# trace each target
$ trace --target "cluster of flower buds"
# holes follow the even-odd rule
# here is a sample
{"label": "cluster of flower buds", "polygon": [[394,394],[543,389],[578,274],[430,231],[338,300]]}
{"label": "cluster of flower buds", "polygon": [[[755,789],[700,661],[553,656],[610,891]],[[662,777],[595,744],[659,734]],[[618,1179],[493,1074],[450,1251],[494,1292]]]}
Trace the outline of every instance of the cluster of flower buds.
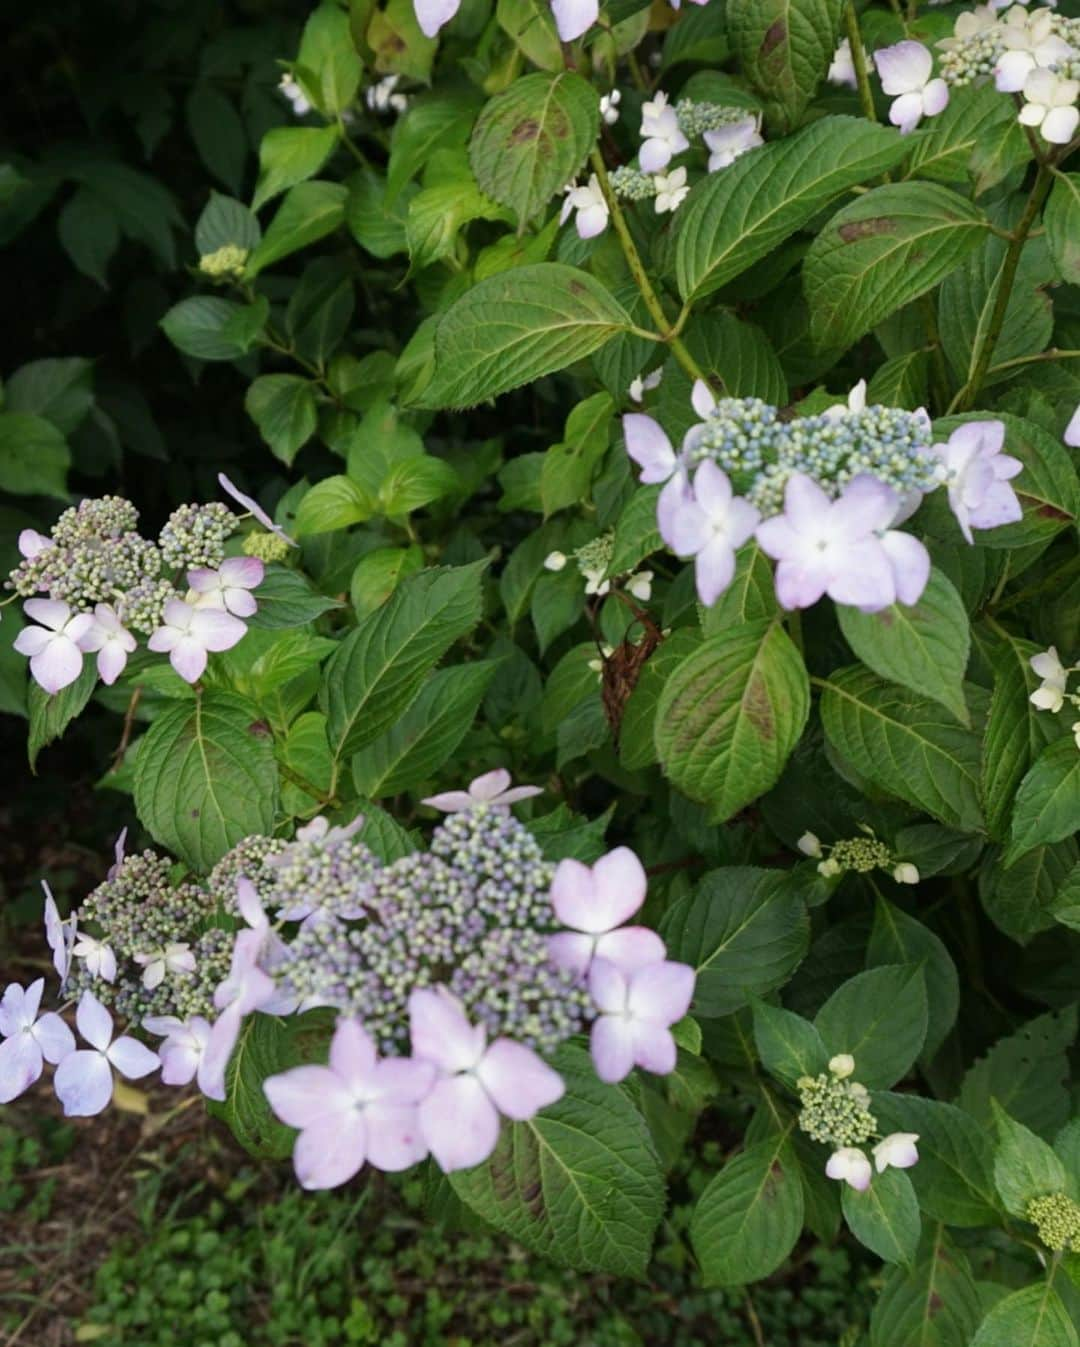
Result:
{"label": "cluster of flower buds", "polygon": [[[661,90],[643,104],[640,131],[642,139],[637,166],[623,165],[610,174],[610,186],[616,197],[633,202],[652,200],[656,214],[673,213],[691,191],[684,164],[671,169],[672,158],[689,150],[694,139],[702,139],[709,152],[708,173],[727,167],[743,154],[764,143],[760,133],[760,117],[740,108],[684,99],[674,106]],[[582,239],[595,237],[607,227],[610,210],[597,176],[592,174],[584,185],[568,184],[561,214],[562,223],[574,212],[576,230]],[[602,115],[608,124],[617,119],[620,96],[616,90],[602,101]]]}
{"label": "cluster of flower buds", "polygon": [[[169,518],[155,543],[140,536],[136,529],[138,514],[132,503],[113,496],[86,500],[63,513],[48,537],[30,528],[18,535],[22,561],[11,573],[6,586],[25,599],[22,610],[31,621],[14,640],[15,649],[29,657],[32,677],[48,693],[55,694],[79,678],[86,653],[96,654],[97,673],[107,685],[116,682],[138,644],[136,633],[147,637],[147,649],[168,654],[176,673],[193,684],[205,670],[208,653],[232,648],[244,635],[257,606],[252,592],[264,580],[264,561],[253,555],[225,557],[226,543],[241,520],[221,503],[180,506]],[[278,547],[292,543],[258,506],[221,475],[222,488],[272,531]],[[186,578],[186,593],[177,583],[181,574]]]}
{"label": "cluster of flower buds", "polygon": [[[614,550],[614,535],[610,531],[591,540],[575,550],[571,556],[585,582],[585,595],[602,597],[610,592],[613,583],[609,573]],[[641,602],[646,602],[651,598],[653,571],[643,570],[626,575],[622,587]],[[570,559],[560,551],[552,551],[544,560],[545,569],[555,572],[563,571]]]}
{"label": "cluster of flower buds", "polygon": [[1053,6],[1028,7],[1025,2],[1005,7],[998,4],[979,5],[957,16],[952,37],[940,40],[942,78],[948,85],[961,86],[992,77],[998,92],[1018,96],[1020,124],[1036,129],[1048,144],[1069,144],[1080,122],[1080,19],[1059,14]]}
{"label": "cluster of flower buds", "polygon": [[1080,1204],[1063,1191],[1032,1198],[1027,1206],[1025,1214],[1027,1220],[1035,1226],[1040,1241],[1048,1248],[1056,1252],[1080,1251]]}
{"label": "cluster of flower buds", "polygon": [[[425,802],[449,816],[435,828],[430,849],[382,866],[357,836],[362,820],[338,828],[319,818],[299,830],[293,842],[248,838],[218,865],[205,885],[168,886],[167,863],[151,854],[126,858],[121,837],[107,880],[64,922],[47,890],[45,931],[66,1002],[77,1001],[76,1024],[84,1049],[58,1013],[39,1014],[45,980],[7,987],[0,1010],[0,1103],[18,1096],[55,1064],[54,1088],[70,1117],[99,1113],[113,1098],[115,1074],[137,1080],[160,1067],[166,1085],[196,1083],[206,1097],[225,1099],[227,1067],[248,1015],[285,1016],[323,1007],[338,1013],[327,1065],[300,1065],[263,1082],[275,1115],[297,1130],[295,1170],[305,1188],[326,1188],[345,1182],[365,1164],[396,1171],[431,1155],[445,1172],[477,1165],[495,1149],[503,1117],[524,1121],[562,1096],[565,1082],[545,1056],[588,1025],[595,1070],[605,1082],[621,1082],[636,1066],[659,1074],[673,1071],[678,1050],[670,1028],[687,1014],[694,988],[694,969],[669,960],[660,935],[630,922],[645,901],[647,880],[636,854],[620,846],[590,866],[569,858],[548,866],[529,830],[510,813],[510,805],[539,793],[536,787],[514,787],[501,769]],[[156,1053],[131,1035],[115,1036],[111,1007],[162,1041]],[[198,929],[215,936],[206,950],[198,944]]]}
{"label": "cluster of flower buds", "polygon": [[640,466],[642,484],[665,484],[658,500],[658,531],[677,556],[694,559],[699,600],[710,607],[734,579],[736,550],[752,538],[776,563],[776,595],[787,610],[810,607],[826,594],[836,602],[874,613],[896,602],[917,603],[930,576],[930,555],[919,540],[895,527],[912,515],[926,493],[943,484],[964,537],[971,543],[973,528],[989,528],[1020,519],[1023,510],[1009,480],[1023,469],[1020,461],[1002,452],[1005,428],[1001,421],[969,421],[954,430],[946,443],[931,444],[927,413],[867,405],[862,380],[846,401],[817,416],[784,420],[777,409],[756,399],[716,398],[700,379],[693,387],[692,402],[700,421],[689,429],[678,453],[656,420],[639,412],[622,417],[628,455]]}
{"label": "cluster of flower buds", "polygon": [[844,839],[832,844],[825,844],[813,833],[808,831],[799,838],[798,848],[804,855],[818,860],[817,872],[827,879],[851,872],[865,874],[879,869],[888,872],[896,883],[917,884],[920,879],[919,871],[913,863],[898,859],[887,846],[878,839],[868,825],[861,825],[864,835],[853,839]]}
{"label": "cluster of flower buds", "polygon": [[[798,1120],[800,1129],[814,1141],[834,1148],[824,1168],[828,1177],[840,1181],[861,1192],[870,1188],[874,1169],[880,1174],[889,1168],[907,1169],[918,1163],[917,1134],[895,1133],[881,1137],[877,1130],[877,1122],[871,1111],[869,1090],[853,1078],[856,1067],[851,1054],[838,1054],[828,1062],[828,1072],[797,1081],[801,1107]],[[871,1149],[873,1163],[862,1148],[877,1137]]]}

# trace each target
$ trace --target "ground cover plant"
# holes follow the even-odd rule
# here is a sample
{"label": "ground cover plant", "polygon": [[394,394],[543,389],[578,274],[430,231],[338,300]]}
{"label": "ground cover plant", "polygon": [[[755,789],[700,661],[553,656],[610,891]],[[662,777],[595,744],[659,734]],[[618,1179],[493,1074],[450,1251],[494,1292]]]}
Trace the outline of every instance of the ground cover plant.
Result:
{"label": "ground cover plant", "polygon": [[[303,1189],[332,1189],[403,1171],[422,1184],[432,1226],[463,1214],[580,1273],[643,1277],[672,1195],[693,1156],[687,1239],[705,1286],[736,1289],[776,1275],[805,1236],[860,1244],[886,1267],[864,1334],[871,1347],[1078,1343],[1080,1139],[1073,1082],[1080,919],[1080,560],[1080,252],[1080,20],[1069,7],[717,0],[704,4],[356,1],[230,27],[196,10],[152,59],[153,25],[128,55],[182,82],[182,109],[162,77],[137,100],[88,102],[93,151],[55,143],[13,150],[4,169],[4,228],[15,254],[71,262],[87,314],[120,284],[130,351],[169,372],[133,382],[87,344],[12,364],[0,413],[0,486],[15,496],[2,668],[4,708],[25,715],[30,772],[93,724],[94,777],[124,821],[100,881],[55,898],[43,874],[41,956],[0,1003],[0,1101],[55,1099],[69,1119],[96,1116],[149,1077],[197,1092],[251,1154],[290,1163]],[[117,152],[125,117],[146,153],[181,137],[175,194]],[[151,269],[136,288],[122,260],[134,250]],[[724,1116],[722,1158],[699,1144]]]}

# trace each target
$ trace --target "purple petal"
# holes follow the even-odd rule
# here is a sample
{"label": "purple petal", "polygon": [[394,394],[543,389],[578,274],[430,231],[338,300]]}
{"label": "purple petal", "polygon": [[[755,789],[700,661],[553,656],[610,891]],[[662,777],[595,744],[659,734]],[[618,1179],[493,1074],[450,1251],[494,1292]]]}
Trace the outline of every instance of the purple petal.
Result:
{"label": "purple petal", "polygon": [[859,474],[844,489],[842,494],[832,507],[830,518],[830,535],[854,541],[863,538],[869,533],[887,528],[895,516],[900,502],[898,494],[887,484],[868,474]]}
{"label": "purple petal", "polygon": [[491,1044],[475,1072],[484,1088],[502,1114],[517,1121],[525,1121],[561,1097],[566,1088],[560,1075],[543,1061],[530,1049],[507,1038],[500,1038]]}
{"label": "purple petal", "polygon": [[56,1069],[53,1081],[55,1091],[63,1106],[65,1116],[85,1117],[99,1114],[110,1104],[113,1095],[114,1083],[109,1062],[101,1052],[90,1050],[78,1050],[66,1056]]}
{"label": "purple petal", "polygon": [[972,527],[982,529],[993,528],[1022,519],[1023,511],[1016,493],[1007,481],[996,481],[983,496],[979,504],[969,511],[969,522]]}
{"label": "purple petal", "polygon": [[111,686],[121,674],[126,666],[128,654],[119,641],[113,640],[107,640],[100,649],[96,660],[98,673],[102,680],[107,686]]}
{"label": "purple petal", "polygon": [[[422,32],[429,38],[435,37],[439,30],[454,17],[460,5],[460,0],[414,0],[415,15]],[[238,493],[232,491],[236,498],[242,500]]]}
{"label": "purple petal", "polygon": [[672,505],[666,515],[662,536],[668,547],[680,557],[688,558],[694,556],[705,547],[714,534],[705,511],[689,494],[675,496],[673,492]]}
{"label": "purple petal", "polygon": [[75,1038],[67,1024],[54,1012],[48,1012],[41,1017],[34,1026],[33,1035],[37,1042],[46,1061],[55,1065],[59,1063],[76,1048]]}
{"label": "purple petal", "polygon": [[410,1058],[389,1058],[378,1062],[370,1078],[369,1087],[374,1089],[378,1102],[387,1107],[419,1103],[430,1090],[437,1076],[437,1070],[431,1063]]}
{"label": "purple petal", "polygon": [[7,1104],[21,1095],[40,1078],[43,1068],[43,1051],[31,1033],[21,1031],[0,1043],[0,1104]]}
{"label": "purple petal", "polygon": [[677,1046],[673,1037],[667,1028],[651,1023],[634,1022],[633,1026],[634,1056],[637,1065],[657,1075],[666,1075],[674,1071],[677,1063]]}
{"label": "purple petal", "polygon": [[827,591],[834,602],[855,606],[866,612],[878,611],[894,602],[896,597],[896,588],[891,563],[878,538],[870,538],[847,549],[843,570],[831,578]]}
{"label": "purple petal", "polygon": [[418,1116],[422,1135],[427,1146],[440,1168],[447,1173],[476,1166],[488,1158],[497,1144],[499,1132],[499,1114],[477,1077],[466,1074],[444,1079],[436,1083],[431,1092],[418,1108]]}
{"label": "purple petal", "polygon": [[222,610],[211,608],[195,609],[191,622],[191,635],[209,652],[219,652],[230,649],[242,639],[247,630],[246,625],[237,618]]}
{"label": "purple petal", "polygon": [[498,798],[498,803],[507,806],[529,798],[533,798],[544,793],[544,787],[528,785],[523,785],[503,791]]}
{"label": "purple petal", "polygon": [[593,1024],[590,1037],[590,1050],[598,1077],[604,1082],[613,1084],[622,1081],[634,1067],[634,1030],[630,1022],[622,1017],[613,1015],[601,1015]]}
{"label": "purple petal", "polygon": [[114,1041],[107,1052],[108,1059],[120,1074],[129,1079],[139,1079],[158,1069],[160,1065],[159,1055],[137,1040],[129,1036],[121,1036]]}
{"label": "purple petal", "polygon": [[[809,607],[818,602],[825,592],[829,574],[824,566],[804,566],[792,561],[781,560],[778,565],[775,574],[775,587],[778,600],[783,608],[788,611]],[[759,528],[757,541],[762,542]],[[769,548],[762,543],[763,548],[767,553]]]}
{"label": "purple petal", "polygon": [[595,957],[607,961],[616,966],[624,976],[628,976],[645,965],[663,961],[666,955],[666,947],[662,938],[653,930],[640,926],[629,926],[617,929],[600,936],[595,943]]}
{"label": "purple petal", "polygon": [[702,379],[696,379],[693,385],[691,395],[691,403],[696,414],[704,421],[716,407],[716,398],[712,391]]}
{"label": "purple petal", "polygon": [[628,454],[642,468],[641,481],[646,484],[666,482],[676,468],[676,457],[669,439],[660,426],[653,418],[640,413],[628,413],[622,419],[625,444]]}
{"label": "purple petal", "polygon": [[922,89],[931,74],[933,62],[931,53],[923,44],[909,39],[890,46],[877,49],[874,53],[874,59],[883,90],[887,95],[896,96]]}
{"label": "purple petal", "polygon": [[346,1114],[322,1120],[301,1132],[296,1141],[293,1154],[294,1169],[301,1186],[308,1190],[322,1190],[336,1187],[350,1180],[364,1164],[367,1148],[367,1129],[363,1113],[354,1110]]}
{"label": "purple petal", "polygon": [[41,651],[32,657],[30,663],[31,673],[39,685],[50,694],[54,694],[76,681],[82,671],[83,655],[73,640],[59,635],[53,637]]}
{"label": "purple petal", "polygon": [[597,20],[599,9],[598,0],[551,0],[551,6],[560,39],[564,42],[572,42],[586,32]]}
{"label": "purple petal", "polygon": [[107,1050],[112,1039],[113,1029],[112,1015],[91,991],[87,990],[82,993],[76,1012],[76,1023],[80,1034],[84,1040],[103,1053]]}
{"label": "purple petal", "polygon": [[418,1058],[431,1062],[449,1072],[470,1069],[478,1063],[483,1054],[486,1038],[483,1026],[471,1026],[456,998],[440,990],[422,988],[412,991],[409,1000],[410,1031],[413,1054]]}
{"label": "purple petal", "polygon": [[224,590],[224,605],[228,612],[241,619],[253,616],[258,610],[258,604],[255,598],[248,590],[237,587]]}
{"label": "purple petal", "polygon": [[197,1078],[199,1089],[206,1097],[220,1101],[226,1099],[225,1074],[228,1063],[238,1038],[243,1016],[234,1006],[228,1006],[212,1025],[205,1050],[199,1064]]}
{"label": "purple petal", "polygon": [[785,485],[785,514],[792,529],[797,533],[812,532],[827,524],[831,517],[832,503],[820,486],[806,474],[794,472]]}
{"label": "purple petal", "polygon": [[327,1067],[318,1065],[302,1065],[266,1078],[263,1083],[263,1090],[276,1116],[285,1124],[300,1129],[308,1128],[326,1119],[342,1117],[352,1111],[353,1101],[350,1093],[336,1073]]}
{"label": "purple petal", "polygon": [[451,791],[424,798],[421,803],[448,813],[457,812],[469,809],[476,803],[466,791]]}
{"label": "purple petal", "polygon": [[591,869],[572,859],[561,860],[556,870],[551,889],[552,904],[560,921],[574,929],[596,934],[608,931],[628,920],[641,906],[646,896],[647,879],[639,858],[627,847],[618,847],[598,860]]}
{"label": "purple petal", "polygon": [[63,601],[40,598],[33,598],[24,602],[23,609],[25,614],[41,625],[55,632],[59,632],[72,616],[70,606]]}
{"label": "purple petal", "polygon": [[385,1172],[400,1172],[423,1160],[429,1151],[422,1134],[416,1104],[393,1104],[373,1103],[365,1109],[364,1116],[367,1127],[368,1159],[372,1166]]}
{"label": "purple petal", "polygon": [[666,1026],[675,1023],[686,1015],[693,995],[695,980],[694,968],[671,960],[648,965],[635,972],[630,981],[627,1004],[635,1019],[650,1021]]}
{"label": "purple petal", "polygon": [[580,976],[584,975],[588,969],[594,947],[594,938],[588,935],[566,930],[549,936],[547,944],[549,958],[559,967],[564,968]]}
{"label": "purple petal", "polygon": [[[299,545],[277,525],[254,499],[239,491],[224,473],[218,473],[218,481],[224,491],[233,499],[245,507],[259,523],[292,546]],[[420,11],[422,6],[447,10],[446,17],[440,21],[445,23],[457,10],[460,0],[445,0],[433,6],[429,0],[416,0],[417,17],[423,31],[429,36],[433,36],[438,27],[429,32],[424,26]]]}
{"label": "purple petal", "polygon": [[509,772],[502,768],[494,770],[474,779],[469,785],[468,792],[474,802],[485,802],[493,800],[510,786],[512,777]]}
{"label": "purple petal", "polygon": [[19,653],[27,657],[36,656],[47,647],[54,638],[50,631],[42,627],[36,626],[26,626],[18,632],[13,642],[14,649]]}
{"label": "purple petal", "polygon": [[219,573],[225,586],[251,590],[261,584],[265,576],[265,565],[260,558],[249,556],[235,556],[224,559],[219,568]]}
{"label": "purple petal", "polygon": [[[171,650],[170,663],[177,674],[189,684],[195,684],[205,671],[208,660],[206,649],[194,639],[190,637],[182,637]],[[150,649],[155,649],[153,642],[156,631],[149,641]]]}
{"label": "purple petal", "polygon": [[343,1081],[355,1086],[367,1082],[374,1072],[376,1061],[375,1045],[358,1020],[344,1017],[338,1023],[330,1045],[329,1062],[331,1070]]}
{"label": "purple petal", "polygon": [[603,1013],[618,1016],[623,1015],[627,1008],[628,980],[616,965],[602,958],[594,958],[590,966],[588,986],[590,995],[597,1009]]}
{"label": "purple petal", "polygon": [[639,152],[639,163],[642,173],[653,174],[665,168],[672,158],[672,147],[668,140],[658,137],[654,137],[644,141]]}
{"label": "purple petal", "polygon": [[897,530],[889,530],[880,541],[892,569],[897,600],[909,606],[918,602],[928,582],[931,564],[929,554],[922,543],[911,535]]}
{"label": "purple petal", "polygon": [[695,576],[698,596],[704,607],[711,607],[730,585],[735,573],[735,552],[730,543],[722,536],[716,536],[697,555],[695,562]]}

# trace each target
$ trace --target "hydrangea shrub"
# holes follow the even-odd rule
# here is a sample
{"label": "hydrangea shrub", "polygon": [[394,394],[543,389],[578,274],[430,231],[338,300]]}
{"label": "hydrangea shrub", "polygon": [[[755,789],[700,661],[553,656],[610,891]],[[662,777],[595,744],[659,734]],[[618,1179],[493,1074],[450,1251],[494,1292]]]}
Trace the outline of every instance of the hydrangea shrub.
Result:
{"label": "hydrangea shrub", "polygon": [[[262,474],[181,506],[154,532],[123,496],[89,497],[20,534],[5,626],[27,664],[30,763],[94,698],[116,713],[120,748],[109,784],[131,793],[131,827],[103,881],[63,915],[46,887],[43,920],[55,976],[7,988],[0,1006],[0,1100],[51,1088],[68,1116],[97,1114],[123,1078],[196,1089],[254,1153],[291,1160],[306,1189],[427,1165],[434,1213],[455,1201],[524,1244],[582,1269],[643,1276],[675,1163],[717,1115],[742,1121],[721,1168],[700,1178],[688,1239],[706,1283],[740,1287],[780,1270],[804,1234],[834,1240],[843,1226],[885,1263],[869,1347],[1076,1347],[1080,1288],[1080,1146],[1071,1073],[1080,991],[1080,561],[1080,190],[1080,21],[1066,6],[715,0],[681,9],[629,0],[325,2],[282,58],[278,123],[263,135],[250,198],[208,192],[188,254],[192,290],[160,323],[189,368],[223,364],[264,453]],[[45,395],[0,414],[0,435],[46,436],[63,491],[65,428]],[[40,463],[11,489],[41,491]]]}

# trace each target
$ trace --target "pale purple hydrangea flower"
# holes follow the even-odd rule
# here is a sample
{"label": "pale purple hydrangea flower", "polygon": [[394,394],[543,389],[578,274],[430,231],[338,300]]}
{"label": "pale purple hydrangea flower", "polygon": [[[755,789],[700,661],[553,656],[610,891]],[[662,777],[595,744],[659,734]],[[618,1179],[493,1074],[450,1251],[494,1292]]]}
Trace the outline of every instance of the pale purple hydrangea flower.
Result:
{"label": "pale purple hydrangea flower", "polygon": [[543,793],[543,787],[531,786],[511,787],[511,775],[504,769],[496,769],[472,780],[467,791],[450,791],[423,799],[422,803],[447,813],[453,813],[483,805],[505,808],[512,804]]}
{"label": "pale purple hydrangea flower", "polygon": [[845,1182],[856,1191],[861,1192],[865,1191],[870,1187],[872,1176],[872,1169],[870,1161],[862,1150],[856,1147],[842,1147],[833,1152],[826,1163],[826,1176],[832,1179]]}
{"label": "pale purple hydrangea flower", "polygon": [[44,978],[39,978],[26,989],[17,983],[8,984],[0,1003],[0,1082],[0,1103],[8,1103],[22,1094],[41,1077],[45,1061],[57,1066],[75,1048],[75,1040],[71,1031],[57,1013],[38,1014],[44,989]]}
{"label": "pale purple hydrangea flower", "polygon": [[159,653],[169,653],[171,666],[188,683],[196,683],[205,670],[209,652],[225,651],[236,645],[246,633],[246,625],[239,619],[222,610],[211,608],[196,608],[179,599],[169,599],[164,606],[164,624],[156,629],[147,641],[148,648]]}
{"label": "pale purple hydrangea flower", "polygon": [[143,1044],[128,1036],[113,1037],[113,1018],[91,991],[84,991],[77,1006],[76,1021],[80,1035],[91,1047],[69,1052],[58,1065],[54,1079],[54,1088],[67,1116],[93,1116],[103,1111],[112,1100],[114,1089],[113,1069],[126,1079],[140,1079],[160,1067],[160,1058]]}
{"label": "pale purple hydrangea flower", "polygon": [[524,1122],[561,1097],[565,1088],[562,1078],[533,1051],[505,1037],[488,1044],[484,1026],[470,1024],[458,1001],[443,988],[414,990],[409,999],[410,1028],[413,1057],[434,1065],[441,1074],[419,1106],[419,1121],[423,1140],[444,1173],[473,1167],[488,1158],[498,1142],[501,1115]]}
{"label": "pale purple hydrangea flower", "polygon": [[876,66],[884,92],[893,97],[888,119],[904,134],[910,133],[924,117],[935,116],[944,110],[949,100],[948,86],[942,78],[932,78],[933,60],[930,50],[918,41],[906,40],[878,50],[875,54]]}
{"label": "pale purple hydrangea flower", "polygon": [[297,542],[275,523],[261,506],[251,497],[241,492],[224,473],[218,473],[218,482],[227,495],[240,504],[260,523],[269,531],[293,547],[298,546]]}
{"label": "pale purple hydrangea flower", "polygon": [[200,1090],[207,1097],[221,1101],[225,1099],[225,1072],[237,1040],[244,1017],[269,1002],[276,990],[275,981],[257,965],[263,938],[259,932],[250,930],[238,934],[234,944],[229,976],[219,985],[214,994],[214,1006],[220,1012],[212,1026],[198,1066],[197,1079]]}
{"label": "pale purple hydrangea flower", "polygon": [[757,529],[757,541],[764,551],[778,562],[775,579],[777,596],[782,606],[789,610],[811,606],[827,593],[835,602],[855,606],[866,612],[878,611],[898,601],[909,605],[917,601],[929,577],[930,561],[925,548],[915,537],[889,529],[901,504],[898,493],[877,479],[862,473],[851,481],[834,501],[806,474],[794,473],[785,485],[785,512],[764,521]]}
{"label": "pale purple hydrangea flower", "polygon": [[636,1065],[656,1074],[668,1074],[676,1068],[677,1047],[669,1027],[685,1017],[694,991],[695,973],[689,965],[665,960],[650,963],[627,974],[606,958],[595,958],[589,969],[589,990],[599,1014],[592,1027],[590,1045],[595,1068],[601,1080],[614,1084],[625,1078]]}
{"label": "pale purple hydrangea flower", "polygon": [[573,183],[567,187],[564,201],[560,213],[560,224],[565,223],[571,213],[575,211],[575,227],[580,238],[586,240],[597,236],[605,230],[609,219],[609,209],[596,175],[592,173],[584,187]]}
{"label": "pale purple hydrangea flower", "polygon": [[218,568],[197,568],[187,572],[187,582],[197,596],[193,605],[198,609],[207,608],[224,610],[239,618],[248,618],[256,613],[258,605],[251,591],[261,584],[265,575],[265,566],[258,557],[237,556],[224,559]]}
{"label": "pale purple hydrangea flower", "polygon": [[174,1016],[150,1016],[143,1020],[143,1026],[147,1031],[164,1038],[157,1050],[162,1066],[161,1081],[168,1086],[183,1086],[195,1079],[209,1040],[211,1027],[203,1016],[195,1015],[186,1021]]}
{"label": "pale purple hydrangea flower", "polygon": [[69,605],[63,601],[33,597],[23,603],[23,611],[37,624],[24,627],[18,634],[13,644],[18,652],[29,657],[31,674],[40,687],[52,696],[75,681],[83,670],[83,643],[93,626],[94,618],[90,613],[73,614]]}
{"label": "pale purple hydrangea flower", "polygon": [[114,951],[104,942],[84,932],[77,936],[72,947],[72,955],[82,960],[89,975],[95,978],[99,977],[106,982],[114,983],[117,972],[117,963]]}
{"label": "pale purple hydrangea flower", "polygon": [[563,859],[556,868],[551,887],[551,901],[556,917],[568,929],[551,935],[548,941],[549,954],[554,963],[584,977],[594,957],[603,957],[628,972],[646,964],[663,960],[666,950],[660,935],[646,927],[624,925],[642,906],[647,892],[647,877],[638,857],[628,847],[618,847],[599,859],[592,868],[572,858]]}
{"label": "pale purple hydrangea flower", "polygon": [[707,169],[710,174],[727,167],[748,151],[765,144],[760,132],[760,117],[750,115],[741,120],[703,133],[703,139],[710,152]]}
{"label": "pale purple hydrangea flower", "polygon": [[744,498],[734,496],[730,479],[714,462],[707,460],[696,469],[690,493],[682,498],[668,520],[665,540],[678,556],[694,558],[697,593],[702,604],[710,608],[731,583],[735,572],[735,553],[753,534],[760,521],[759,511]]}
{"label": "pale purple hydrangea flower", "polygon": [[973,543],[972,529],[992,528],[1022,519],[1022,508],[1014,489],[1007,483],[1024,469],[1021,460],[1003,453],[1005,425],[999,420],[967,421],[953,431],[946,443],[931,446],[941,463],[941,469],[951,508],[967,541]]}
{"label": "pale purple hydrangea flower", "polygon": [[61,991],[66,984],[71,965],[73,948],[76,936],[77,919],[74,913],[67,921],[61,920],[55,900],[46,881],[42,880],[42,887],[45,893],[44,920],[46,940],[53,956],[53,963],[61,984]]}
{"label": "pale purple hydrangea flower", "polygon": [[21,555],[27,559],[33,559],[54,545],[51,538],[33,529],[23,529],[18,536],[18,548]]}
{"label": "pale purple hydrangea flower", "polygon": [[267,1078],[262,1087],[278,1119],[300,1130],[294,1146],[294,1168],[300,1184],[308,1190],[335,1188],[351,1179],[366,1162],[383,1171],[398,1172],[425,1158],[428,1150],[420,1129],[417,1106],[431,1088],[437,1071],[429,1062],[398,1058],[379,1060],[372,1040],[356,1019],[341,1019],[331,1040],[328,1066],[304,1065]]}
{"label": "pale purple hydrangea flower", "polygon": [[906,1169],[912,1167],[918,1163],[919,1158],[916,1144],[919,1140],[919,1134],[898,1132],[888,1135],[872,1148],[875,1166],[879,1174],[889,1168]]}
{"label": "pale purple hydrangea flower", "polygon": [[108,604],[98,603],[93,610],[93,623],[79,642],[80,649],[89,653],[97,652],[97,671],[103,682],[111,686],[125,669],[128,657],[137,647],[136,639],[121,623],[114,609]]}
{"label": "pale purple hydrangea flower", "polygon": [[628,413],[622,417],[625,444],[628,454],[642,469],[640,480],[645,485],[665,483],[657,502],[658,529],[667,542],[673,519],[683,507],[690,494],[688,475],[682,454],[676,454],[667,435],[654,419],[642,413]]}

